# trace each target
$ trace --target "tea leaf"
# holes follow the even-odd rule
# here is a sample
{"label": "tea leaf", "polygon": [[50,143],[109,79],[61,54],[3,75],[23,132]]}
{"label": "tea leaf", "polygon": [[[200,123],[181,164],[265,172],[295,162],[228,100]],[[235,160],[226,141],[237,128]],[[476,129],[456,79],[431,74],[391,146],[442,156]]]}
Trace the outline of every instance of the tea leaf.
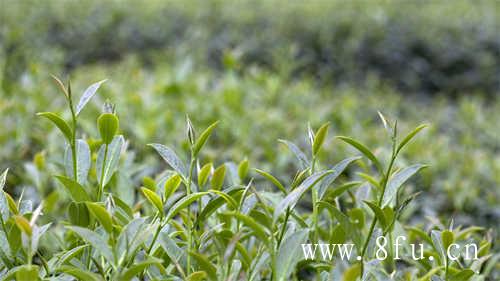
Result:
{"label": "tea leaf", "polygon": [[427,124],[422,124],[424,125],[421,125],[416,128],[405,137],[398,146],[397,150],[397,153],[401,151],[404,146],[416,136],[420,131],[428,126]]}
{"label": "tea leaf", "polygon": [[383,169],[381,164],[377,158],[375,156],[366,146],[355,140],[349,137],[342,136],[338,136],[339,139],[349,144],[355,148],[368,158],[376,167],[379,172],[382,173]]}
{"label": "tea leaf", "polygon": [[[114,137],[112,142],[109,144],[107,152],[105,157],[105,151],[106,153],[105,145],[102,145],[99,150],[96,163],[96,167],[97,177],[102,186],[106,186],[115,172],[118,167],[120,155],[125,141],[124,140],[123,136],[119,135]],[[103,159],[106,158],[105,164]]]}
{"label": "tea leaf", "polygon": [[114,261],[114,257],[112,252],[110,248],[102,236],[102,235],[88,229],[76,226],[67,226],[67,228],[78,234],[81,238],[87,242],[103,256],[108,262],[113,263]]}
{"label": "tea leaf", "polygon": [[32,236],[32,228],[30,225],[28,220],[24,217],[20,215],[16,215],[12,218],[14,218],[15,223],[19,229],[27,235],[30,236]]}
{"label": "tea leaf", "polygon": [[271,174],[259,169],[254,169],[255,171],[264,177],[276,186],[281,191],[286,195],[288,193],[285,188],[279,181],[278,179],[277,179],[272,175]]}
{"label": "tea leaf", "polygon": [[226,170],[226,166],[223,164],[217,168],[214,172],[210,183],[211,184],[211,188],[215,190],[220,190],[222,187],[224,183],[224,181]]}
{"label": "tea leaf", "polygon": [[184,197],[173,205],[169,210],[168,214],[166,216],[166,220],[168,221],[174,217],[178,212],[185,208],[193,202],[204,196],[209,194],[209,192],[197,192],[199,193],[194,193]]}
{"label": "tea leaf", "polygon": [[[83,186],[87,181],[87,177],[90,169],[91,163],[91,154],[90,149],[87,142],[82,139],[77,139],[75,147],[76,151],[77,167],[77,181]],[[68,145],[65,152],[65,169],[66,173],[69,178],[74,178],[73,171],[73,162],[71,150],[71,147]]]}
{"label": "tea leaf", "polygon": [[217,121],[212,124],[203,132],[195,143],[193,147],[193,155],[196,157],[210,136],[214,128],[218,125],[219,121]]}
{"label": "tea leaf", "polygon": [[313,155],[317,155],[325,139],[328,132],[329,123],[326,123],[319,128],[314,137],[314,141],[312,145],[312,153]]}
{"label": "tea leaf", "polygon": [[138,274],[142,272],[149,267],[153,265],[156,265],[161,266],[161,264],[162,260],[156,258],[150,257],[148,257],[148,259],[144,261],[137,263],[136,263],[123,272],[118,279],[119,280],[128,281],[134,279]]}
{"label": "tea leaf", "polygon": [[287,195],[284,199],[279,202],[275,208],[273,216],[273,220],[276,221],[284,211],[288,208],[294,208],[298,201],[303,195],[306,192],[314,186],[326,176],[334,171],[330,171],[326,171],[318,172],[312,175],[302,182],[302,184]]}
{"label": "tea leaf", "polygon": [[212,170],[212,163],[207,163],[202,167],[198,173],[198,185],[199,187],[203,187],[207,181],[210,174]]}
{"label": "tea leaf", "polygon": [[39,276],[39,267],[36,265],[23,265],[18,267],[15,273],[16,280],[38,280]]}
{"label": "tea leaf", "polygon": [[74,225],[85,227],[89,226],[90,222],[90,214],[88,209],[85,203],[79,202],[71,202],[68,207],[68,212],[70,220],[70,222]]}
{"label": "tea leaf", "polygon": [[246,158],[245,160],[241,161],[239,165],[238,166],[238,175],[240,180],[243,181],[246,177],[248,173],[249,167],[249,162]]}
{"label": "tea leaf", "polygon": [[252,217],[241,214],[241,213],[234,212],[232,213],[224,213],[224,215],[231,217],[233,217],[238,220],[240,221],[245,225],[250,228],[257,238],[258,238],[267,245],[269,242],[269,234],[260,224],[255,221]]}
{"label": "tea leaf", "polygon": [[9,216],[9,206],[7,201],[6,194],[3,190],[4,186],[5,186],[6,178],[8,173],[8,169],[6,169],[0,176],[0,216],[1,216],[3,221],[4,221],[8,220]]}
{"label": "tea leaf", "polygon": [[296,264],[301,258],[303,254],[302,251],[302,244],[306,242],[308,235],[308,230],[301,230],[291,234],[290,236],[286,238],[280,246],[278,253],[277,259],[276,270],[276,279],[281,281],[288,280],[290,275],[294,269]]}
{"label": "tea leaf", "polygon": [[176,171],[180,174],[186,178],[187,174],[185,166],[178,156],[176,155],[174,151],[167,147],[161,144],[158,144],[154,143],[149,145],[154,148],[167,163],[168,164]]}
{"label": "tea leaf", "polygon": [[96,93],[99,88],[101,84],[107,81],[107,79],[105,79],[91,85],[86,89],[82,95],[76,108],[76,110],[75,114],[78,115],[83,109],[86,105]]}
{"label": "tea leaf", "polygon": [[159,195],[155,193],[155,192],[144,187],[141,187],[141,191],[148,201],[156,207],[161,217],[162,215],[163,217],[163,203]]}
{"label": "tea leaf", "polygon": [[308,168],[310,166],[310,162],[305,154],[293,143],[289,141],[280,139],[279,142],[280,142],[286,145],[289,149],[295,156],[299,162],[299,167],[300,165],[301,170]]}
{"label": "tea leaf", "polygon": [[441,232],[441,236],[443,248],[446,252],[449,247],[454,241],[454,236],[453,232],[452,232],[448,230],[445,230]]}
{"label": "tea leaf", "polygon": [[88,209],[92,214],[100,223],[106,231],[106,232],[111,233],[113,230],[113,224],[111,215],[108,212],[104,207],[96,203],[90,202],[86,202],[87,207]]}
{"label": "tea leaf", "polygon": [[329,169],[333,172],[328,175],[325,178],[320,184],[318,190],[318,199],[322,199],[327,189],[344,171],[350,164],[360,159],[362,157],[351,157],[343,160],[338,163]]}
{"label": "tea leaf", "polygon": [[194,257],[196,261],[198,266],[205,272],[207,273],[207,277],[211,280],[218,280],[217,277],[217,270],[215,266],[208,260],[208,258],[200,253],[194,252],[190,252],[189,254],[193,257]]}
{"label": "tea leaf", "polygon": [[375,216],[379,221],[380,222],[384,229],[388,226],[388,221],[387,223],[385,215],[382,209],[373,202],[367,201],[362,201],[366,204],[367,204],[374,213]]}
{"label": "tea leaf", "polygon": [[207,276],[206,272],[202,271],[197,271],[195,272],[194,272],[187,277],[186,281],[200,281],[205,280]]}
{"label": "tea leaf", "polygon": [[68,142],[71,142],[72,136],[72,130],[66,122],[60,117],[54,113],[50,112],[42,112],[37,114],[39,116],[45,117],[45,118],[49,119],[52,123],[58,127],[58,128],[63,134]]}
{"label": "tea leaf", "polygon": [[74,266],[67,265],[63,265],[56,269],[57,272],[62,272],[66,274],[70,275],[78,279],[79,280],[98,281],[102,281],[103,279],[98,275],[92,272],[84,270]]}
{"label": "tea leaf", "polygon": [[423,168],[428,167],[425,165],[417,164],[406,168],[398,172],[392,176],[389,180],[384,194],[383,201],[383,206],[388,205],[396,195],[400,187],[404,183],[411,177]]}
{"label": "tea leaf", "polygon": [[61,182],[68,192],[73,200],[76,202],[90,201],[90,198],[83,186],[71,179],[67,177],[63,176],[55,176],[56,179],[60,182]]}
{"label": "tea leaf", "polygon": [[168,200],[172,194],[174,194],[180,185],[182,179],[180,175],[178,174],[176,174],[172,176],[165,182],[164,188],[165,196],[165,200]]}

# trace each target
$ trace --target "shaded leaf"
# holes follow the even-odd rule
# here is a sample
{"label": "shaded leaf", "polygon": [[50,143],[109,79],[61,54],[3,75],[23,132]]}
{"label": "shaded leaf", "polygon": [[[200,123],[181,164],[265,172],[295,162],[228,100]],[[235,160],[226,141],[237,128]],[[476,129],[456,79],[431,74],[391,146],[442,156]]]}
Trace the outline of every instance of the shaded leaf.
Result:
{"label": "shaded leaf", "polygon": [[70,195],[73,201],[78,202],[90,201],[90,197],[89,196],[83,187],[78,183],[74,181],[74,180],[64,176],[55,176],[55,177],[66,189]]}
{"label": "shaded leaf", "polygon": [[398,191],[402,184],[408,180],[408,179],[419,171],[428,166],[417,164],[406,168],[398,172],[392,176],[389,180],[385,191],[382,205],[385,206],[389,204],[396,195]]}
{"label": "shaded leaf", "polygon": [[302,250],[302,244],[306,242],[308,235],[308,230],[301,230],[291,234],[289,237],[285,238],[278,251],[278,255],[276,261],[276,280],[282,281],[289,280],[289,277],[295,267],[297,262],[301,259],[303,255]]}

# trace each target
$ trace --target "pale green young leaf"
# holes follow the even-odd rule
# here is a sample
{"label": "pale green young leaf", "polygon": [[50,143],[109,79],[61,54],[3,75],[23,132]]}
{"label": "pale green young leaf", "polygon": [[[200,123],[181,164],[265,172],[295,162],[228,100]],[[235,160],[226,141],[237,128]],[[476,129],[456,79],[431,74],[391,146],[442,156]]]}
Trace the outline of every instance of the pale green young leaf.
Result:
{"label": "pale green young leaf", "polygon": [[210,183],[212,189],[216,190],[220,190],[222,187],[223,186],[226,172],[226,166],[223,164],[216,169],[215,170],[212,176]]}
{"label": "pale green young leaf", "polygon": [[87,207],[90,212],[100,223],[106,231],[106,232],[111,233],[113,230],[113,223],[112,218],[109,212],[102,206],[97,203],[91,202],[86,202]]}
{"label": "pale green young leaf", "polygon": [[58,127],[58,128],[63,134],[68,142],[71,142],[72,138],[72,130],[66,122],[60,117],[56,114],[52,112],[42,112],[37,114],[39,116],[45,117],[45,118],[49,119],[52,123]]}
{"label": "pale green young leaf", "polygon": [[320,149],[323,144],[325,139],[328,132],[329,123],[326,123],[320,127],[316,133],[314,137],[314,140],[312,146],[312,153],[313,155],[317,155]]}
{"label": "pale green young leaf", "polygon": [[172,194],[174,194],[180,185],[180,184],[182,180],[181,176],[178,174],[176,174],[172,176],[165,182],[164,189],[165,200],[168,200]]}
{"label": "pale green young leaf", "polygon": [[153,191],[147,188],[143,187],[141,187],[141,191],[148,201],[154,206],[155,206],[161,217],[162,215],[163,217],[163,204],[162,200],[158,194],[157,194]]}
{"label": "pale green young leaf", "polygon": [[146,269],[151,266],[156,265],[160,267],[162,267],[161,262],[162,264],[162,260],[152,257],[147,257],[149,258],[144,261],[140,261],[142,262],[135,263],[123,272],[117,279],[118,280],[124,281],[128,281],[132,280]]}
{"label": "pale green young leaf", "polygon": [[74,266],[68,265],[63,265],[56,269],[57,272],[61,272],[72,276],[78,279],[78,280],[93,281],[102,281],[103,279],[98,275],[90,271],[85,270]]}
{"label": "pale green young leaf", "polygon": [[206,272],[209,280],[218,280],[217,275],[217,271],[216,267],[212,264],[206,256],[200,253],[196,252],[190,252],[189,254],[195,259],[199,268]]}
{"label": "pale green young leaf", "polygon": [[196,157],[212,133],[213,129],[218,125],[219,121],[216,121],[207,128],[199,137],[195,143],[193,147],[193,155]]}
{"label": "pale green young leaf", "polygon": [[197,192],[199,193],[194,193],[184,197],[173,205],[169,210],[167,214],[166,219],[168,221],[174,217],[177,213],[183,209],[184,209],[192,203],[202,197],[209,194],[209,192]]}
{"label": "pale green young leaf", "polygon": [[337,138],[347,143],[355,148],[368,158],[376,167],[379,172],[382,173],[383,169],[381,164],[379,160],[377,158],[366,146],[355,140],[349,137],[342,136],[338,136]]}
{"label": "pale green young leaf", "polygon": [[39,267],[36,265],[21,265],[15,273],[15,279],[20,281],[23,280],[27,280],[25,281],[32,280],[38,280],[39,278]]}
{"label": "pale green young leaf", "polygon": [[277,179],[272,175],[269,173],[259,169],[254,169],[256,172],[264,177],[272,183],[282,192],[286,195],[288,193],[285,188],[278,179]]}
{"label": "pale green young leaf", "polygon": [[266,246],[269,242],[269,236],[270,234],[266,231],[264,227],[259,224],[256,220],[249,216],[247,216],[237,212],[234,212],[230,213],[224,213],[224,215],[234,218],[241,222],[246,226],[251,229],[255,236],[261,240]]}
{"label": "pale green young leaf", "polygon": [[213,168],[212,163],[207,163],[199,170],[198,175],[198,185],[200,188],[204,186],[208,179],[211,172]]}
{"label": "pale green young leaf", "polygon": [[96,93],[99,88],[101,84],[107,81],[107,79],[105,79],[91,85],[86,89],[82,95],[76,108],[76,110],[75,114],[78,115],[83,109],[86,105]]}
{"label": "pale green young leaf", "polygon": [[398,153],[403,149],[405,145],[415,137],[420,131],[428,126],[427,124],[422,124],[416,128],[405,137],[398,146],[397,150],[395,151]]}
{"label": "pale green young leaf", "polygon": [[206,279],[207,275],[208,274],[204,271],[197,271],[192,273],[187,277],[186,281],[201,281]]}
{"label": "pale green young leaf", "polygon": [[242,181],[246,178],[246,177],[248,173],[249,167],[249,163],[248,159],[245,159],[239,163],[238,168],[238,176],[241,182]]}

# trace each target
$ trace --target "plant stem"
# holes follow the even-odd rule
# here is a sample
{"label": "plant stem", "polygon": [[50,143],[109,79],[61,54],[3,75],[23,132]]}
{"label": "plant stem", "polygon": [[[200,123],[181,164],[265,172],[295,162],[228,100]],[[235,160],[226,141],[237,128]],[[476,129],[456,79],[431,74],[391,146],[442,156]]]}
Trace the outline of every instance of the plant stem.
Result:
{"label": "plant stem", "polygon": [[103,161],[101,172],[101,174],[98,193],[97,196],[97,200],[98,202],[101,201],[101,197],[103,193],[104,185],[103,186],[104,179],[104,175],[107,158],[108,148],[108,144],[105,144],[104,156]]}
{"label": "plant stem", "polygon": [[[187,231],[188,239],[187,244],[188,242],[187,249],[187,258],[186,262],[187,266],[187,276],[189,276],[191,272],[191,260],[190,253],[192,250],[192,232],[191,211],[189,206],[188,205],[187,212]],[[189,173],[187,181],[186,192],[188,196],[191,194],[191,185],[192,179],[195,163],[195,159],[193,154],[191,151],[191,159],[189,169]]]}

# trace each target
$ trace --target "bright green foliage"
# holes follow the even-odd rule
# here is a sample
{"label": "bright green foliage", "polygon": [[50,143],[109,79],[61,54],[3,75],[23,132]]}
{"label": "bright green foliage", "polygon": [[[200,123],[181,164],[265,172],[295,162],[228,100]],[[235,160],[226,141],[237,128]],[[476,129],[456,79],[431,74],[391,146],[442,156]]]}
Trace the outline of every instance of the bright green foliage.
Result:
{"label": "bright green foliage", "polygon": [[[410,225],[404,217],[418,194],[420,172],[427,166],[420,164],[409,165],[398,158],[425,126],[419,126],[400,141],[396,122],[391,122],[380,113],[384,126],[389,134],[387,147],[373,150],[352,137],[336,137],[343,142],[331,143],[327,133],[331,123],[325,123],[315,132],[309,129],[309,150],[291,141],[281,140],[292,153],[283,156],[294,160],[293,177],[278,177],[262,169],[251,167],[247,158],[236,163],[209,156],[209,136],[214,135],[217,121],[198,135],[188,117],[185,147],[169,146],[156,143],[150,145],[166,163],[165,170],[151,169],[148,162],[136,163],[124,136],[117,135],[119,119],[114,113],[102,113],[98,119],[98,136],[79,130],[80,112],[102,83],[98,82],[86,90],[75,112],[70,86],[66,87],[57,79],[68,102],[72,123],[67,123],[46,112],[41,115],[50,119],[63,133],[68,146],[65,158],[54,161],[62,164],[54,178],[66,212],[50,213],[43,204],[33,210],[32,203],[21,197],[16,201],[7,192],[0,193],[0,276],[6,280],[62,280],[166,280],[378,280],[425,280],[475,280],[489,275],[498,256],[491,255],[492,235],[484,235],[485,230],[477,227],[443,229],[441,222],[432,222],[428,230],[420,225]],[[376,261],[374,241],[377,236],[391,240],[400,235],[408,236],[410,242],[426,243],[425,260],[410,260],[405,256],[405,262],[398,266],[392,258]],[[309,260],[304,255],[302,243],[332,243],[353,243],[353,255],[361,258],[342,262],[323,261],[318,254]],[[445,254],[450,244],[474,241],[478,243],[478,261],[450,260]],[[354,148],[355,154],[334,164],[329,162],[327,146],[332,145],[342,147],[346,144]],[[0,188],[4,188],[7,175],[7,170],[0,177]],[[37,167],[42,174],[48,165],[39,160]],[[53,224],[41,224],[52,214]],[[394,246],[389,246],[390,257],[394,256]]]}

